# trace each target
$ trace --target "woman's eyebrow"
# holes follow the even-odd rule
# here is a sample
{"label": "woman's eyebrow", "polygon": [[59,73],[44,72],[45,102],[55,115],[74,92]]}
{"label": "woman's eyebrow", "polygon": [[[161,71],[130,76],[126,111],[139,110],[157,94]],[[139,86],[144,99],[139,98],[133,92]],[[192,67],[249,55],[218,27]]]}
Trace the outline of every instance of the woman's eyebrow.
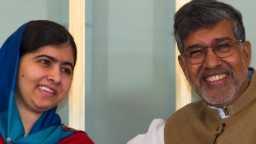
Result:
{"label": "woman's eyebrow", "polygon": [[63,65],[67,65],[71,67],[73,71],[74,69],[74,65],[72,63],[65,61],[67,62],[63,62]]}
{"label": "woman's eyebrow", "polygon": [[[43,54],[41,55],[36,56],[32,59],[42,58],[40,57],[47,57],[45,58],[49,59],[54,62],[58,62],[59,60],[54,57],[47,55]],[[74,66],[71,62],[65,61],[61,64],[64,65],[69,65],[73,70],[74,68]]]}

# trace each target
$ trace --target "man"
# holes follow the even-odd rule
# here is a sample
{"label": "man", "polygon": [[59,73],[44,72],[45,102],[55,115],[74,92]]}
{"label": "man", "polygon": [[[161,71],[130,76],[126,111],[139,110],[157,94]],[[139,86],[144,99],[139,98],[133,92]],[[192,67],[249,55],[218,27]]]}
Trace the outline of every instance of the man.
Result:
{"label": "man", "polygon": [[159,144],[163,143],[168,144],[256,144],[256,76],[253,69],[249,67],[251,56],[251,47],[250,42],[246,41],[245,36],[245,32],[240,12],[235,9],[231,6],[224,3],[213,0],[193,0],[182,7],[175,15],[174,32],[180,53],[178,60],[183,71],[193,90],[195,90],[202,100],[190,104],[175,112],[166,122],[162,120],[154,120],[151,125],[147,134],[139,135],[127,143],[130,144],[144,144]]}

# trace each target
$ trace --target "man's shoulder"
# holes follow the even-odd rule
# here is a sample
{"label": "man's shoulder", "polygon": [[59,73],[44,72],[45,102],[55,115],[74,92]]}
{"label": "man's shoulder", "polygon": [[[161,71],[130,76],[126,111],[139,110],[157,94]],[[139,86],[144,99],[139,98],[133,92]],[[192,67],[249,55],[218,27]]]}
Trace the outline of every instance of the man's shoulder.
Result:
{"label": "man's shoulder", "polygon": [[187,105],[177,111],[171,116],[168,118],[165,124],[164,133],[165,140],[172,139],[174,142],[179,139],[182,139],[183,136],[189,133],[189,134],[193,134],[193,133],[198,126],[202,125],[205,121],[205,116],[207,115],[208,111],[207,105],[202,101],[196,101],[198,102],[194,102]]}
{"label": "man's shoulder", "polygon": [[167,119],[166,123],[168,123],[172,122],[172,121],[176,123],[176,121],[182,122],[183,121],[187,120],[187,118],[197,117],[201,115],[201,114],[205,112],[206,106],[205,101],[204,103],[201,99],[200,101],[198,101],[188,104],[180,109],[178,110],[172,115]]}
{"label": "man's shoulder", "polygon": [[176,111],[174,114],[180,114],[188,112],[195,112],[197,113],[206,107],[206,103],[204,101],[200,100],[198,101],[196,101],[188,104]]}

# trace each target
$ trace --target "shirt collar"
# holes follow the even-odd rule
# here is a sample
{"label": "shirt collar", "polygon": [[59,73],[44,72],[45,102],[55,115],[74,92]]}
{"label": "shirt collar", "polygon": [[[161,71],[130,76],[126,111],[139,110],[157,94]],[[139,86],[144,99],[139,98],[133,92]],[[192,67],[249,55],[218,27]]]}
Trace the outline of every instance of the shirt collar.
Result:
{"label": "shirt collar", "polygon": [[207,106],[211,109],[217,112],[220,118],[223,119],[230,117],[240,112],[248,107],[256,98],[256,96],[251,93],[253,93],[255,92],[256,86],[256,76],[254,75],[253,74],[254,70],[253,68],[249,68],[248,72],[248,76],[249,76],[251,82],[247,89],[236,101],[229,105],[222,108],[218,108],[213,106]]}

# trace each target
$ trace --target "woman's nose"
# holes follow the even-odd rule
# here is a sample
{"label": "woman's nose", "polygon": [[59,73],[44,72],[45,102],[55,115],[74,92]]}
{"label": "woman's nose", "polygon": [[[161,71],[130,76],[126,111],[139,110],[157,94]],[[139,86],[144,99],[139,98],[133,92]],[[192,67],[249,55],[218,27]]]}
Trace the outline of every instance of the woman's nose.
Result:
{"label": "woman's nose", "polygon": [[59,68],[52,68],[49,73],[48,76],[48,80],[57,85],[60,85],[61,83],[61,72]]}

